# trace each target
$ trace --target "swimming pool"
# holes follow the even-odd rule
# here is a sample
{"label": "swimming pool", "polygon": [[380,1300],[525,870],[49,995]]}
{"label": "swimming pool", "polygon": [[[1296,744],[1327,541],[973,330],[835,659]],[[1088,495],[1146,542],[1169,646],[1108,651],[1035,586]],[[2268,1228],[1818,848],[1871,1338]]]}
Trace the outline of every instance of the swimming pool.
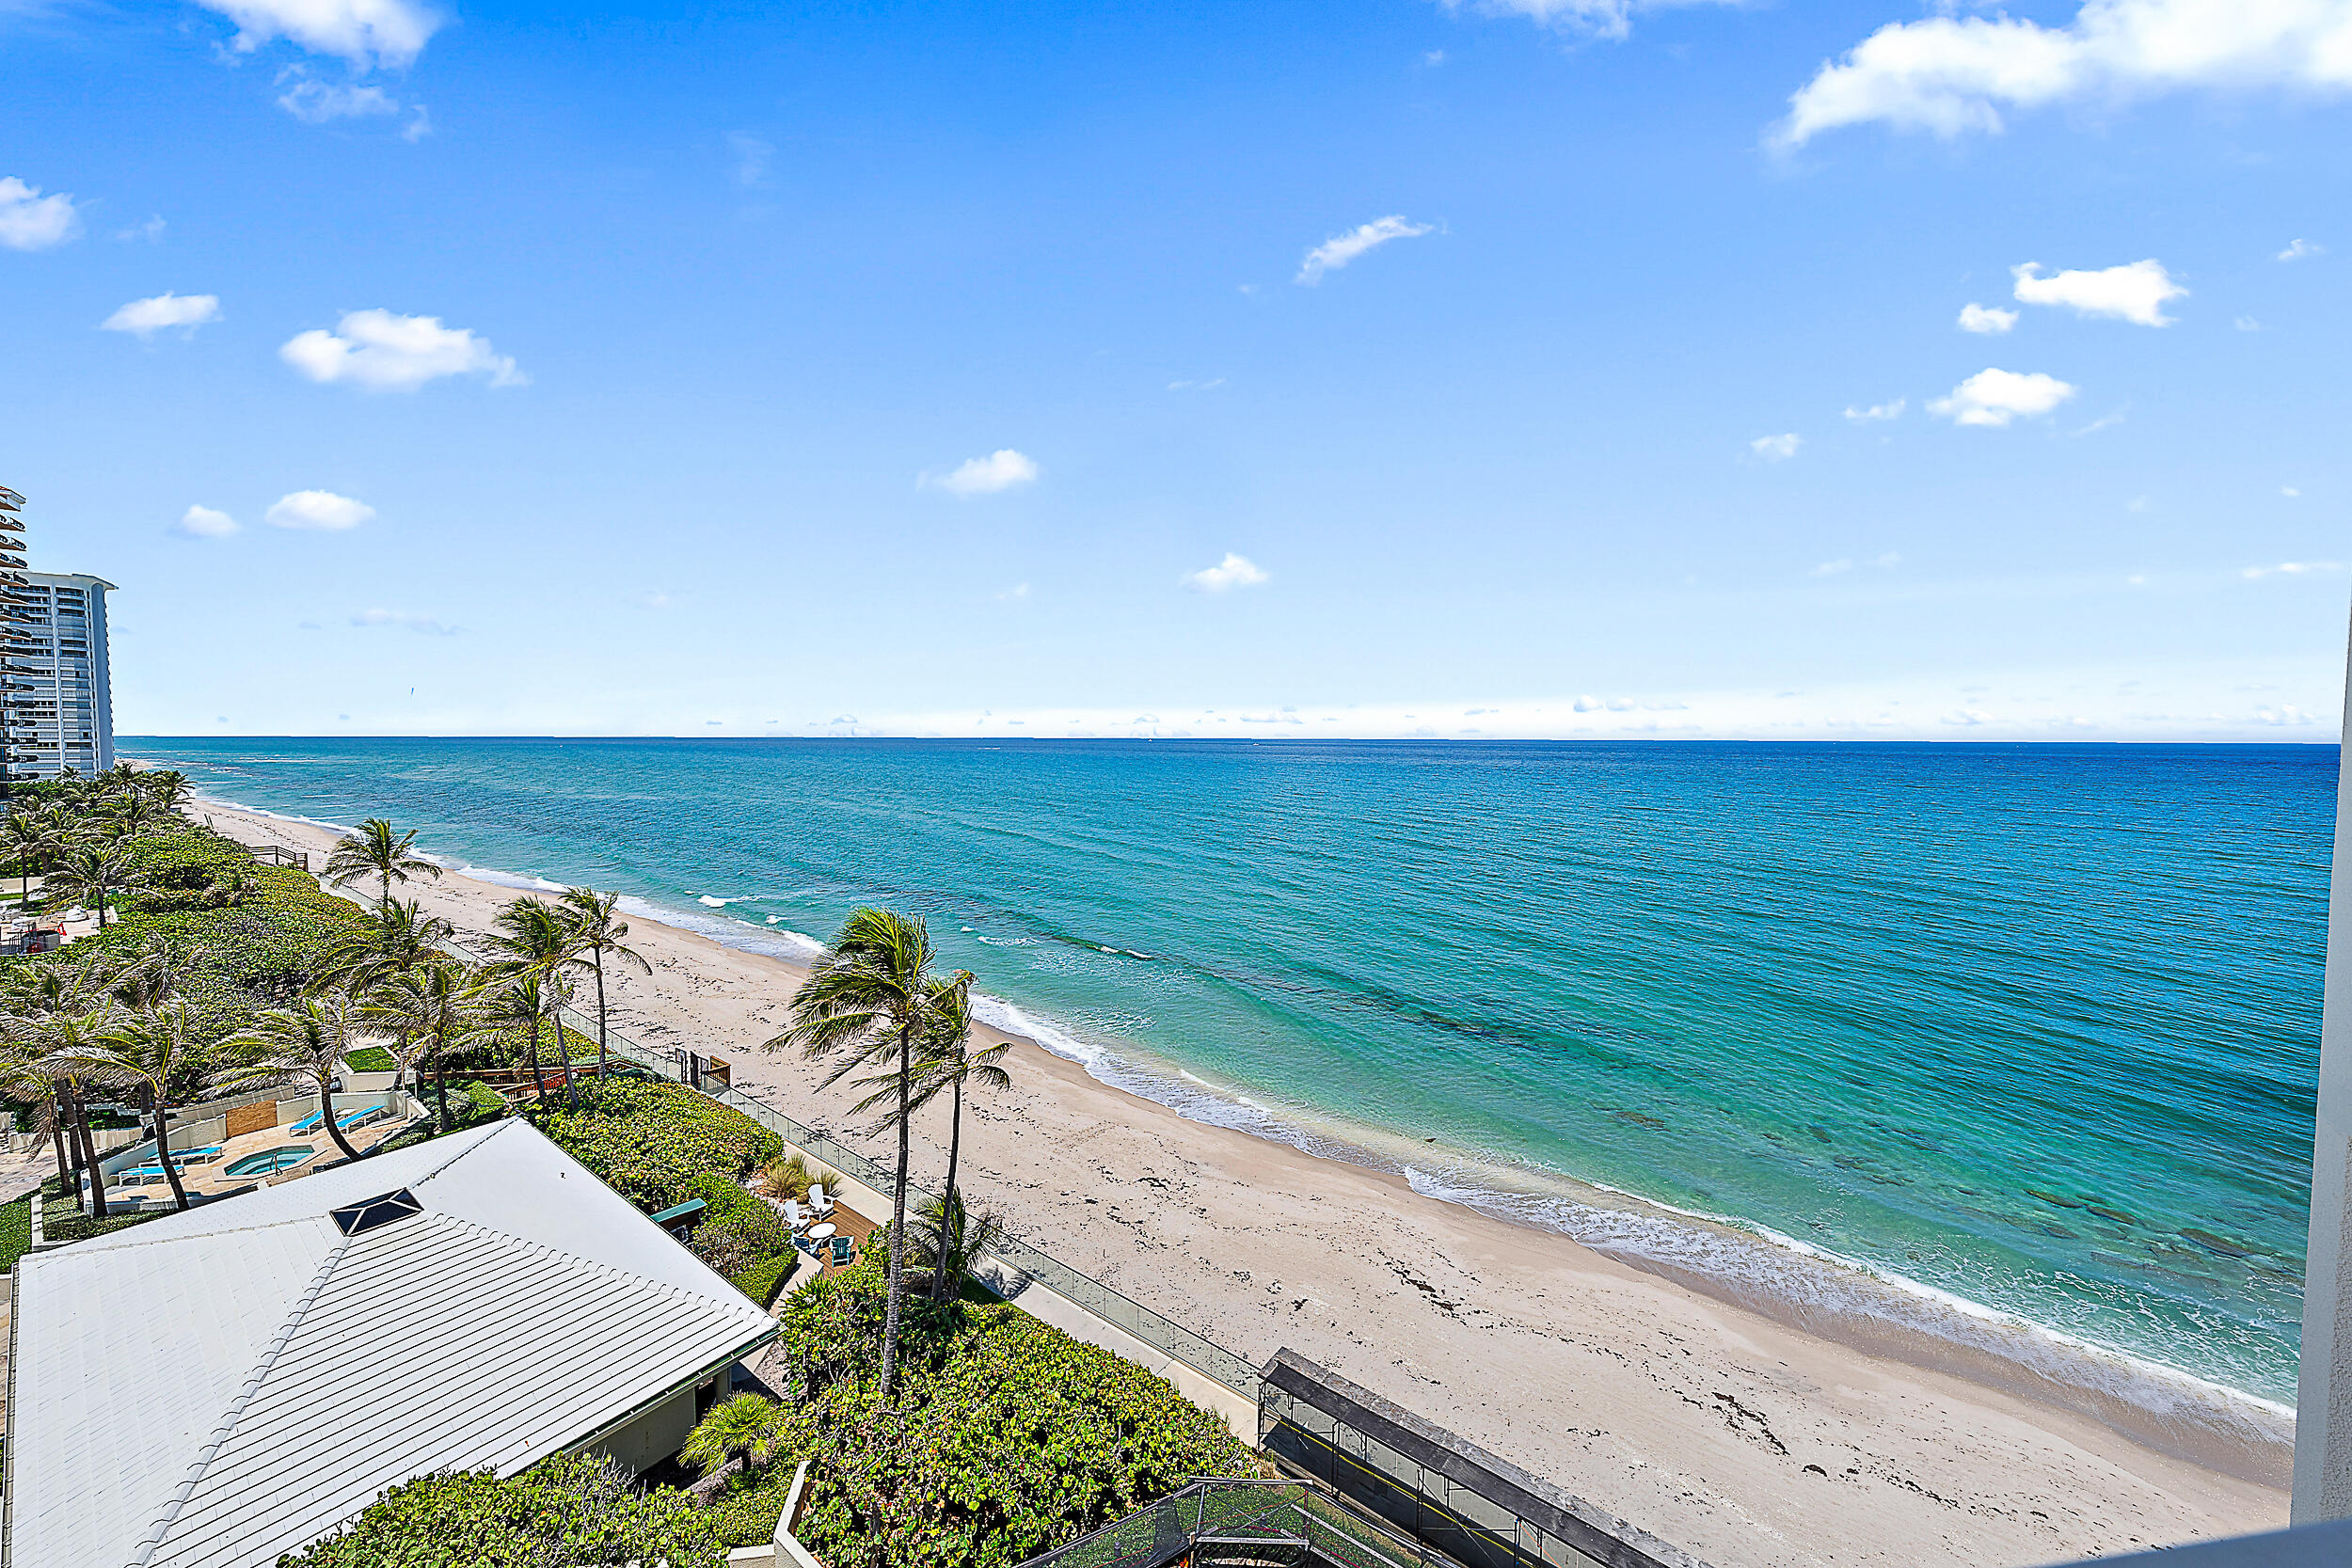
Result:
{"label": "swimming pool", "polygon": [[242,1157],[224,1167],[225,1175],[239,1177],[271,1175],[292,1168],[313,1157],[316,1151],[308,1146],[281,1146]]}

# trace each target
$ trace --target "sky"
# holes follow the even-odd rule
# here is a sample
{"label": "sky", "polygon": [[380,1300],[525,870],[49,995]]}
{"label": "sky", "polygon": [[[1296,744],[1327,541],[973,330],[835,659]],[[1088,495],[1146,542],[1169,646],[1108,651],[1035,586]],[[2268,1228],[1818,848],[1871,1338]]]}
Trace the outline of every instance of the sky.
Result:
{"label": "sky", "polygon": [[1884,0],[1657,5],[1608,0],[612,6],[580,9],[414,0],[0,0],[10,103],[0,143],[0,482],[26,495],[34,567],[108,578],[117,728],[125,735],[492,734],[1505,736],[2332,741],[2345,664],[2352,343],[2352,0],[2121,0],[1933,9]]}

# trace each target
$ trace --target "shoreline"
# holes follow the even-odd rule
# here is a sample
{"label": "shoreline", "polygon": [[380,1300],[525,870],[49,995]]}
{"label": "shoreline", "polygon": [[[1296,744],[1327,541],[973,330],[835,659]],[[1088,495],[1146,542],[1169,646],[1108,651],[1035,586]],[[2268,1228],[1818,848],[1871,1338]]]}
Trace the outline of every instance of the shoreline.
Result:
{"label": "shoreline", "polygon": [[[1000,1022],[981,1032],[1015,1042],[1020,1087],[967,1116],[965,1157],[977,1200],[1003,1207],[1015,1233],[1258,1361],[1286,1342],[1716,1562],[2028,1561],[2270,1527],[2282,1521],[2291,1415],[2277,1406],[1944,1297],[1978,1341],[1946,1337],[1867,1305],[1747,1291],[1686,1261],[1594,1242],[1511,1207],[1508,1190],[1449,1194],[1441,1178],[1343,1137],[1323,1138],[1263,1112],[1267,1131],[1194,1117]],[[615,988],[614,1022],[656,1044],[693,1039],[736,1062],[738,1084],[866,1148],[797,1062],[757,1052],[804,968],[782,953],[809,939],[717,914],[696,918],[631,897],[629,915],[660,932],[656,975]],[[1447,1338],[1533,1338],[1537,1354],[1567,1345],[1623,1362],[1628,1340],[1683,1374],[1698,1359],[1717,1386],[1694,1392],[1648,1365],[1646,1399],[1495,1363],[1489,1352],[1477,1411],[1467,1410],[1459,1356],[1429,1356],[1427,1340],[1393,1323],[1397,1304],[1438,1313]],[[1874,1477],[1936,1516],[2010,1517],[2024,1539],[1925,1542],[1891,1517],[1831,1522],[1776,1494],[1810,1484],[1869,1485]],[[1593,1215],[1667,1217],[1706,1244],[1807,1254],[1823,1275],[1893,1293],[1895,1284],[1814,1249],[1595,1187],[1562,1197],[1519,1194],[1527,1204],[1574,1202]],[[1303,1211],[1266,1259],[1274,1278],[1226,1267],[1258,1227],[1215,1222],[1210,1206],[1169,1200],[1213,1178],[1238,1173],[1241,1205]],[[471,866],[402,891],[477,931],[498,901],[550,883]],[[238,819],[247,835],[317,850],[336,836],[328,826],[203,797],[195,809]],[[1947,1409],[1935,1435],[1915,1443],[1867,1430],[1892,1386]],[[1999,1344],[2026,1333],[2106,1371],[2139,1397],[2067,1381]],[[1322,1257],[1301,1256],[1298,1243],[1343,1215],[1311,1208],[1342,1196],[1391,1221]],[[1790,1435],[1807,1424],[1872,1462],[1837,1466]],[[1725,1453],[1682,1474],[1690,1425]],[[1765,1364],[1724,1365],[1692,1349],[1692,1331],[1748,1363],[1771,1346]],[[1120,1164],[1173,1162],[1133,1195]],[[1464,1265],[1475,1238],[1482,1264],[1518,1277],[1504,1290]],[[1383,1244],[1399,1227],[1445,1240],[1418,1250]],[[1050,1123],[1065,1147],[1023,1148],[1035,1131],[1000,1123]],[[1153,1259],[1207,1233],[1211,1256]],[[1348,1295],[1368,1313],[1357,1323],[1327,1304]],[[1555,1310],[1560,1293],[1590,1297],[1580,1314]],[[938,1158],[927,1129],[918,1130],[918,1161]],[[1905,1511],[1883,1494],[1861,1512]],[[1087,1166],[1091,1146],[1126,1156]]]}

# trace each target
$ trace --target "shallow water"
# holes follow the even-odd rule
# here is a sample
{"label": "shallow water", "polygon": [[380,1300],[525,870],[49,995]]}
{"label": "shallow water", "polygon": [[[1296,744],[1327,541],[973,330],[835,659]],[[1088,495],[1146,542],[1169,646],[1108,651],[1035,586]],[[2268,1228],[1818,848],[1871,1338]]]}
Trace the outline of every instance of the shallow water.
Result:
{"label": "shallow water", "polygon": [[1692,1245],[1640,1212],[1596,1219],[1547,1185],[1565,1177],[1756,1227],[1772,1243],[1698,1259],[1774,1291],[1789,1241],[2261,1397],[2293,1398],[2335,758],[2334,748],[245,739],[125,739],[126,753],[183,768],[208,795],[340,824],[385,814],[443,856],[509,873],[621,890],[698,927],[794,948],[862,902],[886,901],[928,914],[947,960],[974,969],[1011,1022],[1121,1082],[1229,1125],[1377,1150],[1424,1187],[1664,1256]]}

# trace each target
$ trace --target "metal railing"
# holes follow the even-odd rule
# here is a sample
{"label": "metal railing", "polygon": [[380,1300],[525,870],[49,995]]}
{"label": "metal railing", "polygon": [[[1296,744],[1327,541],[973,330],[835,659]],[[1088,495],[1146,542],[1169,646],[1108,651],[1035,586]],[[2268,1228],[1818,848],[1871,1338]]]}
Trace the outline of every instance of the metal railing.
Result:
{"label": "metal railing", "polygon": [[1020,1568],[1160,1568],[1183,1559],[1190,1564],[1242,1563],[1328,1564],[1343,1568],[1452,1568],[1445,1557],[1351,1513],[1328,1488],[1300,1480],[1211,1479],[1196,1481],[1163,1499],[1022,1564]]}

